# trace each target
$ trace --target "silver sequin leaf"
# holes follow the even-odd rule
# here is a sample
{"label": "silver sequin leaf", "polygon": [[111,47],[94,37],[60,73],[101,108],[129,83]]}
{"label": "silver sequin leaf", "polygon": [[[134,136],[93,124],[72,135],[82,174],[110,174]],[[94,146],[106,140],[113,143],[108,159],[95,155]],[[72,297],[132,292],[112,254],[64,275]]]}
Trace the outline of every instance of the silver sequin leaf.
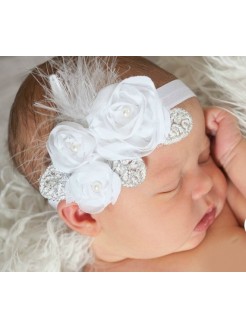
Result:
{"label": "silver sequin leaf", "polygon": [[170,114],[171,126],[169,134],[163,144],[164,145],[172,144],[178,142],[188,136],[192,129],[193,123],[191,115],[185,110],[180,108],[175,108],[171,110],[170,109]]}
{"label": "silver sequin leaf", "polygon": [[126,187],[134,187],[140,184],[145,180],[146,174],[146,167],[144,162],[140,157],[139,159],[133,160],[120,160],[114,161],[111,163],[111,167],[114,172],[118,174],[122,182],[122,185]]}
{"label": "silver sequin leaf", "polygon": [[65,187],[68,180],[70,176],[70,174],[65,173],[57,171],[53,165],[50,165],[42,176],[40,180],[40,186],[39,188],[41,193],[43,197],[54,202],[58,202],[61,200],[65,199]]}

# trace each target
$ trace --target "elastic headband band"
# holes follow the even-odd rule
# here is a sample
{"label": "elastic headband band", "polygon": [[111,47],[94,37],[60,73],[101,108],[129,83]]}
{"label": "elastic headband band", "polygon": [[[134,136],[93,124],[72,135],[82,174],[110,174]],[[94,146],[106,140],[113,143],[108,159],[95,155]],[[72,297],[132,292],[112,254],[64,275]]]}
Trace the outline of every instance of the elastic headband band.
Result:
{"label": "elastic headband band", "polygon": [[170,109],[188,99],[196,96],[191,89],[186,86],[181,80],[176,79],[164,85],[157,89],[158,94],[161,99],[163,104],[169,109]]}

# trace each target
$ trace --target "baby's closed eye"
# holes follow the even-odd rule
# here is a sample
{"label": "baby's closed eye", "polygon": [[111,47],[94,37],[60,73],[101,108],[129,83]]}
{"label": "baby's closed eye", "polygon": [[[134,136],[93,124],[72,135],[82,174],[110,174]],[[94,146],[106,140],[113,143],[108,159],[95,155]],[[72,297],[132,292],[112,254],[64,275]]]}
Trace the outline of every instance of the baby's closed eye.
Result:
{"label": "baby's closed eye", "polygon": [[178,190],[180,186],[180,182],[181,183],[179,179],[178,181],[170,183],[170,184],[164,186],[162,191],[160,192],[163,193],[168,193],[173,192]]}

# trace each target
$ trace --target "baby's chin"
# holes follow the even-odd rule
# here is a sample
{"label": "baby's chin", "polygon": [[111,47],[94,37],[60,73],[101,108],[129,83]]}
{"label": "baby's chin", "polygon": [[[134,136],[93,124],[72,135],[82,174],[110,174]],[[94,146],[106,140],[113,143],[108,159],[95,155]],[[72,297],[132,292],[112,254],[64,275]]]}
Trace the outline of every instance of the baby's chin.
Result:
{"label": "baby's chin", "polygon": [[191,250],[195,248],[201,244],[205,237],[207,231],[203,231],[205,232],[193,232],[189,240],[188,240],[177,250],[175,251],[177,252]]}

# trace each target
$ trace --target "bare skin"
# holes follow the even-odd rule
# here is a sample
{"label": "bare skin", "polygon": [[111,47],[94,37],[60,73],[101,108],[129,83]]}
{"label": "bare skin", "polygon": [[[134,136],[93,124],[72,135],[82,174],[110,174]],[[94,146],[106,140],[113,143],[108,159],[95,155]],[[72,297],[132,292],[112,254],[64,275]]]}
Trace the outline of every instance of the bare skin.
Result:
{"label": "bare skin", "polygon": [[245,231],[240,227],[236,218],[229,206],[227,202],[223,210],[214,223],[208,230],[205,238],[196,248],[186,251],[175,253],[159,258],[148,260],[138,260],[128,259],[120,262],[108,264],[97,262],[97,265],[92,267],[87,266],[84,271],[96,271],[119,272],[185,272],[201,271],[206,272],[214,271],[215,272],[222,272],[226,271],[235,272],[246,271],[246,240]]}

